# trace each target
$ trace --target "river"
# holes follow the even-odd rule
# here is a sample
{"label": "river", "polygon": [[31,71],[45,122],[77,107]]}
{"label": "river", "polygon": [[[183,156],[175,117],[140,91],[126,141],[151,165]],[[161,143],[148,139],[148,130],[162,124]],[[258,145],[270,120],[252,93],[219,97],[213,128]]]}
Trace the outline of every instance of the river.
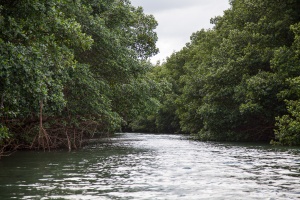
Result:
{"label": "river", "polygon": [[129,200],[133,199],[142,200],[172,200],[227,199],[231,200],[248,199],[256,200],[261,199],[272,200],[300,199],[300,149],[294,148],[273,147],[269,145],[244,143],[245,144],[201,142],[189,140],[187,136],[123,133],[104,142],[90,145],[81,150],[68,153],[64,151],[42,152],[18,152],[9,157],[1,158],[0,163],[0,200],[13,199],[55,199],[82,200],[101,199]]}

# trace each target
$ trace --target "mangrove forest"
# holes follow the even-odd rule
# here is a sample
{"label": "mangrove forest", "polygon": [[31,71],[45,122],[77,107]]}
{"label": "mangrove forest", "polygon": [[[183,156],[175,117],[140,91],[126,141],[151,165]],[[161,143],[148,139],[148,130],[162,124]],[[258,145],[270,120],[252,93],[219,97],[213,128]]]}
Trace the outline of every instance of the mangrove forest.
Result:
{"label": "mangrove forest", "polygon": [[189,134],[200,140],[211,141],[262,141],[280,145],[300,145],[300,0],[229,0],[230,8],[224,12],[224,16],[212,16],[211,22],[215,27],[207,30],[203,29],[191,34],[190,40],[182,50],[175,52],[162,63],[153,64],[148,60],[159,51],[155,44],[158,39],[155,29],[158,24],[153,15],[144,14],[143,8],[132,6],[129,0],[0,0],[0,156],[18,149],[47,150],[64,147],[70,150],[80,148],[86,139],[102,137],[121,131],[162,133],[180,133]]}

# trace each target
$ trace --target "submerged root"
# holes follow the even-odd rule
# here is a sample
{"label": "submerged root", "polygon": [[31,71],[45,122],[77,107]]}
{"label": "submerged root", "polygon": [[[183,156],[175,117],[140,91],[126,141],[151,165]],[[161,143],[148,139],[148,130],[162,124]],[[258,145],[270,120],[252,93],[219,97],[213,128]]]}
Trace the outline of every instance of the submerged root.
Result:
{"label": "submerged root", "polygon": [[0,148],[0,160],[1,158],[1,157],[5,157],[9,156],[15,152],[17,151],[17,149],[22,145],[18,145],[14,144],[14,140],[9,140],[6,144],[1,147]]}
{"label": "submerged root", "polygon": [[[42,115],[42,102],[40,105],[40,112],[39,116],[24,119],[20,119],[17,121],[7,121],[6,124],[11,132],[11,138],[14,138],[13,142],[5,141],[0,145],[0,157],[3,156],[8,155],[13,151],[22,149],[33,150],[38,150],[49,151],[55,149],[67,149],[70,151],[76,149],[82,148],[89,140],[95,136],[100,137],[106,137],[106,131],[100,134],[99,132],[104,129],[103,125],[93,120],[87,120],[77,121],[68,117],[46,117]],[[76,125],[74,122],[72,121],[76,121]]]}
{"label": "submerged root", "polygon": [[51,148],[50,147],[51,139],[46,130],[42,127],[40,127],[40,130],[38,140],[38,146],[41,146],[45,152],[46,149],[48,149],[49,152]]}

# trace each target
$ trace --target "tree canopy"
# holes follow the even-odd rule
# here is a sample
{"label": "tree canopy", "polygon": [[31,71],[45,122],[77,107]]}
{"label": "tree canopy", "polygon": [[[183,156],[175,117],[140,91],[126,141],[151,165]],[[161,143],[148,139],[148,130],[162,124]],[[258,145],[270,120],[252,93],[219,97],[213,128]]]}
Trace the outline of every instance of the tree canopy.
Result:
{"label": "tree canopy", "polygon": [[84,138],[110,134],[125,128],[135,131],[185,133],[194,135],[197,139],[221,141],[271,141],[275,144],[292,145],[300,145],[300,89],[300,2],[296,0],[281,1],[267,0],[230,0],[231,8],[225,11],[223,16],[211,18],[214,28],[193,33],[190,42],[181,50],[172,54],[164,63],[153,66],[147,59],[159,52],[156,46],[157,36],[155,30],[157,23],[153,16],[144,14],[142,8],[134,8],[128,0],[46,0],[39,1],[35,0],[20,1],[16,0],[2,0],[0,4],[0,155],[6,151],[19,148],[38,149],[50,149],[64,146],[70,149],[81,147]]}
{"label": "tree canopy", "polygon": [[210,20],[215,26],[210,30],[201,30],[192,34],[191,40],[182,50],[171,55],[156,71],[156,77],[164,77],[172,90],[166,90],[164,97],[160,99],[161,105],[155,114],[156,130],[171,131],[190,133],[203,140],[234,141],[268,141],[288,145],[300,145],[299,102],[299,40],[300,4],[298,0],[280,1],[266,0],[262,1],[256,0],[230,0],[231,8],[225,11],[223,16],[218,16]]}
{"label": "tree canopy", "polygon": [[156,46],[157,36],[154,30],[158,24],[152,15],[145,15],[142,8],[134,8],[128,0],[63,0],[59,1],[53,0],[30,0],[26,1],[10,0],[2,0],[0,4],[0,98],[1,102],[0,115],[0,145],[2,150],[16,148],[36,148],[49,149],[65,145],[70,149],[80,147],[83,137],[99,134],[107,134],[118,130],[134,116],[138,102],[147,102],[148,96],[143,95],[142,83],[148,84],[144,78],[151,66],[146,59],[159,52]]}

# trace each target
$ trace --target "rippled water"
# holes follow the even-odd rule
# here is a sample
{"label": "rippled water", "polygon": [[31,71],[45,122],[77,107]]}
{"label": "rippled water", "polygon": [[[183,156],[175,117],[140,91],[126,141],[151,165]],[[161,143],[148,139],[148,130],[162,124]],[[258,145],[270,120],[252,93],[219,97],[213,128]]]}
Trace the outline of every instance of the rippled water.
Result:
{"label": "rippled water", "polygon": [[281,148],[256,144],[207,143],[188,140],[186,136],[172,135],[130,134],[119,134],[109,142],[89,146],[82,150],[70,153],[64,152],[19,152],[10,157],[0,160],[0,200],[11,199],[92,199],[128,199],[171,200],[182,199],[186,200],[211,199],[275,199],[300,199],[300,149]]}

